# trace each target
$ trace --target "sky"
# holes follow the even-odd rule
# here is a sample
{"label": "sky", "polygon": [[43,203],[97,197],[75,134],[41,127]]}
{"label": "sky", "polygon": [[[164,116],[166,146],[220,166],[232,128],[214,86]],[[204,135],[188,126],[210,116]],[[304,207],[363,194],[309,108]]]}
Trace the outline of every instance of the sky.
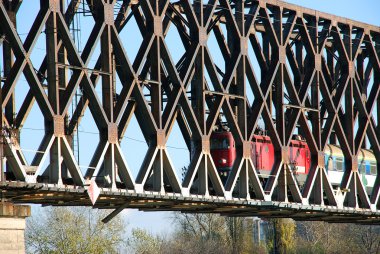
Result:
{"label": "sky", "polygon": [[283,2],[287,2],[312,9],[332,14],[339,16],[349,18],[358,21],[374,25],[380,26],[380,18],[379,13],[380,5],[380,1],[376,0],[319,0],[315,1],[311,0],[287,0]]}
{"label": "sky", "polygon": [[[375,25],[380,26],[380,0],[313,0],[288,0],[286,2],[332,14]],[[137,227],[141,227],[155,233],[166,232],[173,229],[171,225],[171,213],[155,212],[145,213],[130,209],[122,212],[129,224],[128,228]],[[147,150],[142,134],[134,117],[131,123],[127,130],[126,136],[121,145],[134,177],[136,177],[139,167]],[[34,118],[29,118],[25,123],[21,138],[22,146],[29,162],[36,152],[40,141],[44,133],[42,117],[37,106],[34,106],[31,114]],[[97,129],[88,110],[87,110],[84,116],[83,123],[79,128],[79,136],[80,144],[79,148],[80,160],[80,164],[84,170],[89,163],[98,141],[98,136]],[[172,160],[176,170],[178,178],[180,178],[181,168],[189,163],[188,153],[184,142],[179,133],[178,126],[175,126],[167,144],[169,155]],[[18,31],[21,39],[24,40],[39,9],[32,7],[39,2],[35,0],[33,1],[24,1],[21,7],[18,23]],[[130,59],[134,58],[141,43],[142,39],[138,32],[135,24],[131,23],[120,36],[123,37],[124,46]],[[83,22],[80,33],[76,34],[76,43],[79,50],[83,49],[92,27],[94,23],[91,17],[77,17],[79,22]],[[45,50],[45,35],[41,34],[36,46],[33,50],[31,54],[34,65],[38,70],[41,60],[41,55]],[[174,39],[178,39],[176,34],[170,32],[166,40],[169,49],[177,49],[172,51],[174,60],[177,60],[184,50],[182,46],[176,44]],[[16,91],[18,95],[19,101],[16,101],[16,107],[20,107],[23,96],[27,93],[25,78],[21,75]],[[93,58],[90,61],[90,67],[94,65],[99,53],[99,46],[95,51]],[[33,214],[37,216],[39,207],[33,207]],[[101,97],[101,90],[99,85],[97,91]],[[212,37],[209,43],[213,44]],[[215,51],[216,56],[219,53]]]}

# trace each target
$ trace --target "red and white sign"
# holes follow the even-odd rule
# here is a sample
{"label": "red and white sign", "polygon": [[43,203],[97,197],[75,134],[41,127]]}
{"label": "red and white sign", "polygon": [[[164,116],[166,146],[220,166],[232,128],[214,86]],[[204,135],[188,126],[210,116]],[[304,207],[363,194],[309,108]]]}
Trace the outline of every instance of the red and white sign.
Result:
{"label": "red and white sign", "polygon": [[96,201],[98,198],[100,194],[100,189],[97,185],[94,178],[93,180],[92,178],[90,185],[88,189],[88,194],[93,205],[97,202]]}

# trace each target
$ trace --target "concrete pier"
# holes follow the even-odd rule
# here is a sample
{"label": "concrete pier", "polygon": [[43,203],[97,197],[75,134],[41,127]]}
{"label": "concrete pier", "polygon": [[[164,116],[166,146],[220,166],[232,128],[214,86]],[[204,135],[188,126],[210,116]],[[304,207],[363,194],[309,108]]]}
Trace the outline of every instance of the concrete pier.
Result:
{"label": "concrete pier", "polygon": [[0,203],[0,254],[25,254],[25,240],[24,236],[25,228],[25,218],[30,216],[31,212],[30,206],[22,205],[16,205],[8,203]]}

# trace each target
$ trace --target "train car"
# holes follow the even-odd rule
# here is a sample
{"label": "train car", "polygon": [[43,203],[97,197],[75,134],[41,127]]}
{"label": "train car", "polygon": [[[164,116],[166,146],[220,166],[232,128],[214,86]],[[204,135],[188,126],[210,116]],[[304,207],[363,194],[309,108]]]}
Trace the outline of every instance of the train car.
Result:
{"label": "train car", "polygon": [[[333,186],[336,187],[340,185],[345,169],[344,156],[342,151],[339,146],[328,144],[324,152],[325,154],[325,162],[328,175],[330,181]],[[377,162],[375,157],[372,151],[367,149],[360,149],[358,156],[358,170],[361,175],[361,179],[363,183],[366,188],[368,193],[371,193],[377,174]]]}
{"label": "train car", "polygon": [[210,148],[212,157],[215,165],[217,169],[223,183],[225,182],[236,158],[236,152],[235,143],[231,132],[227,131],[220,132],[213,132],[211,136]]}
{"label": "train car", "polygon": [[272,169],[272,167],[274,163],[274,148],[272,143],[269,137],[264,135],[254,135],[252,143],[251,156],[254,165],[259,174],[260,177],[267,178],[269,175]]}
{"label": "train car", "polygon": [[339,186],[341,182],[345,168],[344,157],[342,150],[336,145],[330,144],[328,144],[325,149],[324,151],[325,155],[325,167],[326,167],[329,179],[332,185],[335,187]]}
{"label": "train car", "polygon": [[[211,136],[211,154],[222,181],[225,182],[236,158],[236,149],[234,140],[231,132],[227,131],[223,131],[221,132],[214,132]],[[271,172],[274,162],[274,148],[269,136],[263,135],[254,135],[251,145],[251,157],[254,165],[258,173],[260,178],[268,178]],[[298,137],[290,142],[289,153],[290,164],[291,168],[296,175],[299,183],[305,181],[307,175],[310,167],[310,153],[306,142],[298,136]]]}
{"label": "train car", "polygon": [[[215,132],[211,135],[211,154],[222,181],[226,181],[236,158],[236,149],[234,140],[231,132],[227,131]],[[274,148],[269,136],[263,135],[254,135],[251,145],[251,158],[260,178],[267,178],[270,176],[274,161]],[[311,164],[311,154],[306,142],[301,136],[295,135],[291,141],[289,147],[289,154],[290,166],[299,184],[303,184],[306,180]],[[324,152],[325,154],[325,162],[328,175],[330,181],[335,188],[340,185],[345,169],[344,156],[342,150],[336,145],[328,144]],[[361,149],[358,156],[359,171],[362,176],[362,182],[370,194],[375,181],[377,173],[377,166],[376,159],[372,151],[365,149]]]}
{"label": "train car", "polygon": [[303,184],[306,180],[307,175],[309,172],[310,167],[311,163],[311,158],[310,151],[306,142],[300,135],[294,135],[293,138],[290,143],[289,150],[289,156],[290,166],[292,170],[296,177],[299,184]]}

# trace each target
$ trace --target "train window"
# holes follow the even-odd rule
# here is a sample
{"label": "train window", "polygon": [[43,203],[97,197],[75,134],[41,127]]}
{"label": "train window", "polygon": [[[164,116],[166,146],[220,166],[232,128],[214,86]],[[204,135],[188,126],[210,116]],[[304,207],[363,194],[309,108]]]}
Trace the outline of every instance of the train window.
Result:
{"label": "train window", "polygon": [[211,145],[210,143],[211,149],[217,149],[219,146],[219,140],[217,139],[211,139]]}
{"label": "train window", "polygon": [[334,170],[334,166],[332,165],[334,165],[333,160],[331,156],[330,155],[326,161],[326,168],[328,171],[332,171]]}
{"label": "train window", "polygon": [[375,162],[371,162],[370,165],[370,174],[372,175],[376,175],[377,173],[377,166]]}
{"label": "train window", "polygon": [[365,173],[365,165],[364,161],[361,161],[358,167],[359,173]]}
{"label": "train window", "polygon": [[336,162],[335,165],[336,167],[334,168],[338,171],[343,171],[344,169],[344,163],[343,158],[337,158],[336,156],[335,161]]}
{"label": "train window", "polygon": [[228,139],[223,139],[222,144],[222,149],[229,149],[230,148],[230,144]]}
{"label": "train window", "polygon": [[365,174],[370,174],[370,163],[371,162],[367,161],[365,163]]}
{"label": "train window", "polygon": [[229,141],[227,138],[221,139],[217,139],[215,138],[211,140],[211,148],[212,150],[219,149],[228,149],[230,148]]}

